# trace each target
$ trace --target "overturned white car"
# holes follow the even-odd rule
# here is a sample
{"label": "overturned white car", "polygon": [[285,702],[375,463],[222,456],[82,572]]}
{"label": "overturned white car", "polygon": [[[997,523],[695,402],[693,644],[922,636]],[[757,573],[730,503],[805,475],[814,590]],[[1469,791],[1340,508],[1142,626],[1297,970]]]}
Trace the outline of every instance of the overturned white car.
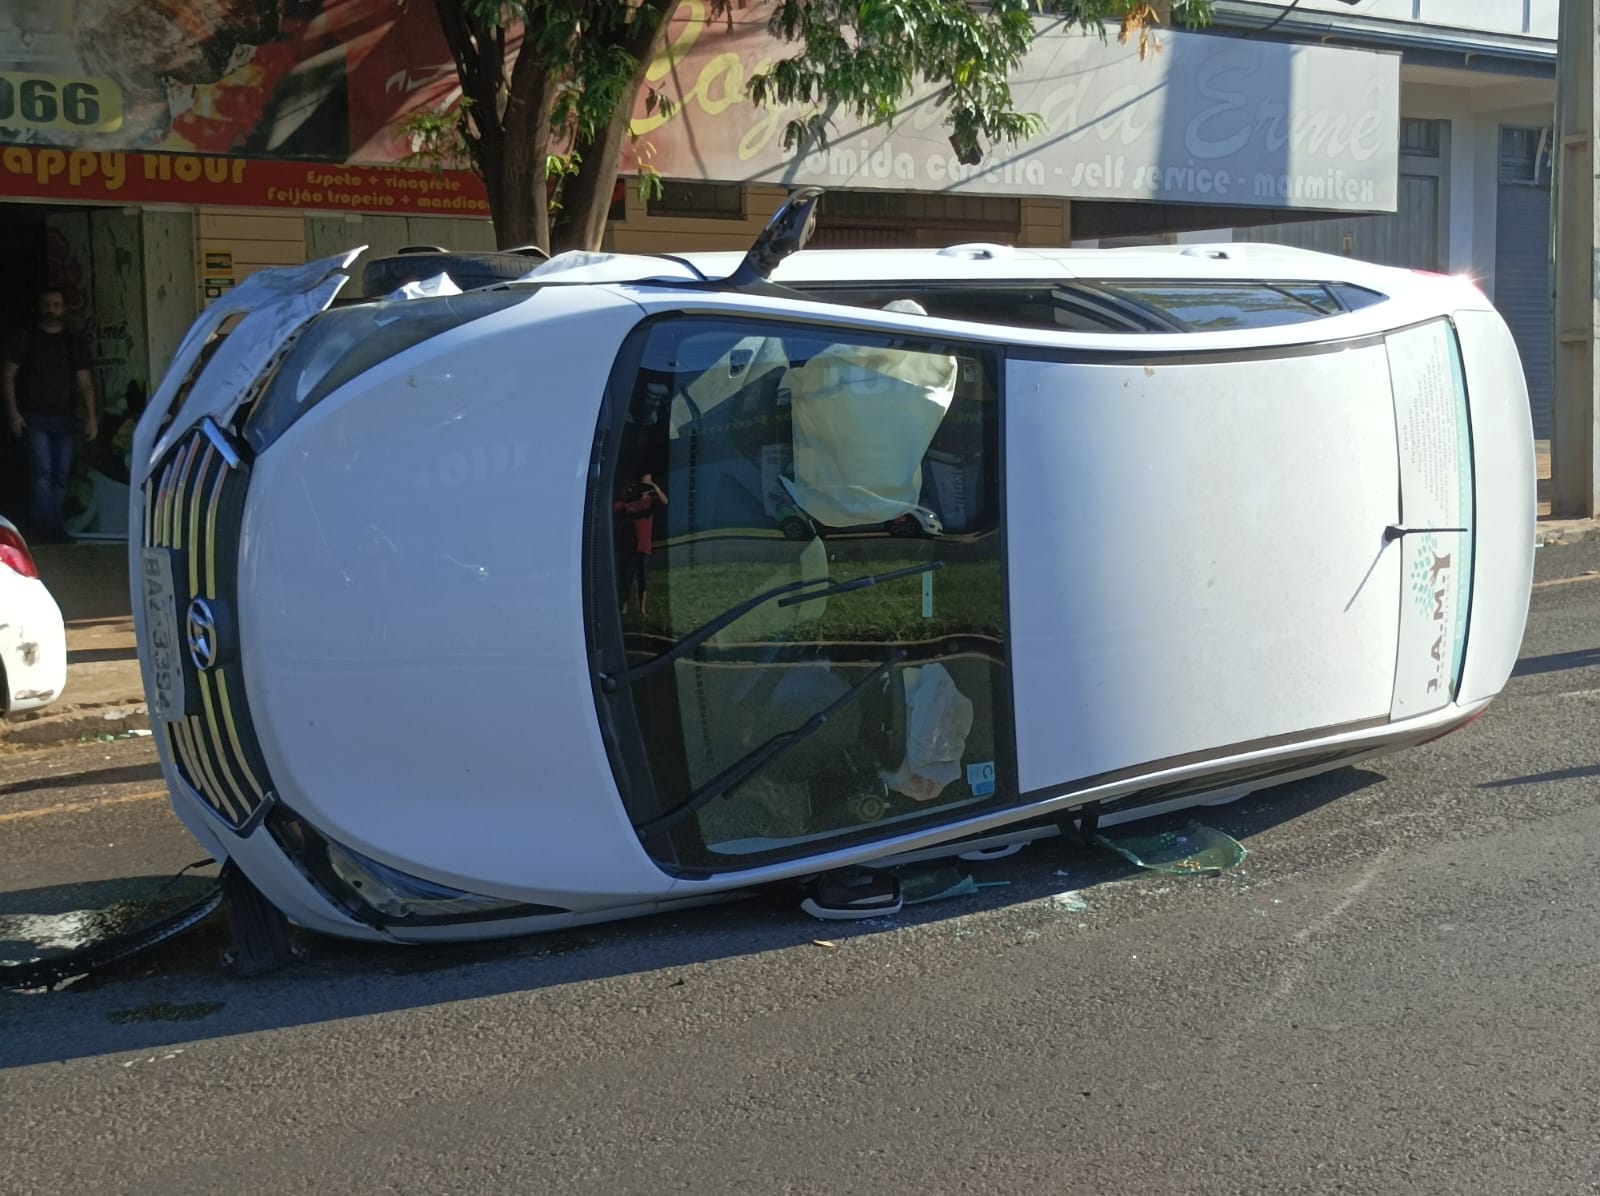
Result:
{"label": "overturned white car", "polygon": [[1508,679],[1525,623],[1533,556],[1534,467],[1526,388],[1507,327],[1470,282],[1259,245],[1145,249],[800,252],[815,195],[800,192],[748,256],[558,256],[519,281],[464,293],[331,306],[350,258],[258,274],[204,313],[141,422],[134,454],[136,605],[144,673],[175,808],[193,832],[294,922],[333,934],[412,941],[514,934],[630,915],[924,853],[969,851],[1231,796],[1438,737],[1479,714]]}

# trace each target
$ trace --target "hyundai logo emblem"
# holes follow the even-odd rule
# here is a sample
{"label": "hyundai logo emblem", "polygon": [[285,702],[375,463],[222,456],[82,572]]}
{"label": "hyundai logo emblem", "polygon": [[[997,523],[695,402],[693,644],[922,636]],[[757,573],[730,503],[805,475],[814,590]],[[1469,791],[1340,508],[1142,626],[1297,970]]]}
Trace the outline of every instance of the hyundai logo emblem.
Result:
{"label": "hyundai logo emblem", "polygon": [[210,604],[203,598],[198,597],[192,600],[188,608],[186,623],[186,642],[191,659],[198,670],[204,671],[212,669],[217,664],[219,656],[219,640],[217,618]]}

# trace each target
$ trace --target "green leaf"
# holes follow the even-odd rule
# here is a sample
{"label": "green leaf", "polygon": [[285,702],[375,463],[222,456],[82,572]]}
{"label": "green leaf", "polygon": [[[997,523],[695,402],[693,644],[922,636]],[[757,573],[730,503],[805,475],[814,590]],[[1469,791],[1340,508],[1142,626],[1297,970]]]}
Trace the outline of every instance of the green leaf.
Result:
{"label": "green leaf", "polygon": [[[794,153],[827,143],[827,111],[867,122],[888,122],[924,87],[942,92],[944,120],[959,142],[1014,141],[1043,131],[1039,117],[1016,112],[1009,83],[1041,28],[1085,28],[1105,39],[1108,29],[1150,31],[1144,0],[990,0],[981,6],[966,0],[774,0],[767,16],[767,31],[780,45],[772,67],[745,80],[748,97],[762,107],[792,110],[785,115],[782,145]],[[461,88],[470,100],[444,113],[410,114],[401,125],[420,161],[474,165],[506,162],[507,112],[548,111],[557,141],[581,150],[609,126],[615,114],[637,103],[643,64],[629,47],[660,40],[662,21],[672,10],[646,0],[434,0],[461,62]],[[584,190],[608,204],[616,171],[607,161],[555,154],[549,177],[561,182],[586,171],[613,171]],[[1211,22],[1215,0],[1172,0],[1173,23],[1199,27]],[[703,0],[711,18],[750,20],[756,11],[743,1]],[[645,111],[671,115],[673,102],[658,86],[646,92]],[[520,50],[537,69],[514,72],[518,36],[525,29]],[[491,202],[502,191],[490,180]],[[527,94],[512,94],[513,80]]]}

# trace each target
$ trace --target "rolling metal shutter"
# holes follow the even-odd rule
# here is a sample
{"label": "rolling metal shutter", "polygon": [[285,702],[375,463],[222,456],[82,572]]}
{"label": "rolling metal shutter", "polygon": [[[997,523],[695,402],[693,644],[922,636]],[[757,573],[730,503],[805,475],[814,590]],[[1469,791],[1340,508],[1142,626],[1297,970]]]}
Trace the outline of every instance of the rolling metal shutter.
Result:
{"label": "rolling metal shutter", "polygon": [[1450,158],[1448,121],[1407,117],[1401,121],[1396,211],[1392,213],[1350,214],[1319,219],[1234,229],[1234,240],[1275,243],[1350,257],[1379,264],[1434,271],[1444,270],[1448,254],[1443,228],[1441,193]]}
{"label": "rolling metal shutter", "polygon": [[1439,223],[1439,179],[1433,176],[1400,174],[1397,179],[1398,195],[1397,211],[1392,214],[1355,215],[1234,230],[1235,239],[1292,246],[1387,265],[1428,270],[1441,270]]}
{"label": "rolling metal shutter", "polygon": [[1502,128],[1497,196],[1494,303],[1509,327],[1519,350],[1528,387],[1535,438],[1546,439],[1551,436],[1553,385],[1553,321],[1549,250],[1551,193],[1549,183],[1548,138],[1541,129]]}

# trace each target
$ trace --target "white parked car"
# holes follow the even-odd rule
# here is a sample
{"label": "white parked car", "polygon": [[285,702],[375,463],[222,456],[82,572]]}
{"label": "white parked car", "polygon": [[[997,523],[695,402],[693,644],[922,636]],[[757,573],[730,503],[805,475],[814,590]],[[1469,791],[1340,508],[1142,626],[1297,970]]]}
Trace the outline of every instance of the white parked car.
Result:
{"label": "white parked car", "polygon": [[65,689],[67,664],[64,623],[59,607],[40,578],[37,565],[23,536],[14,524],[0,516],[0,699],[5,703],[0,714],[8,715],[43,707],[58,699]]}
{"label": "white parked car", "polygon": [[330,306],[353,256],[255,275],[202,315],[140,424],[134,452],[140,649],[172,801],[189,828],[294,922],[332,934],[411,941],[515,934],[643,913],[813,877],[821,913],[883,908],[893,892],[838,896],[826,882],[850,869],[983,849],[1227,798],[1439,737],[1479,715],[1509,677],[1525,622],[1533,558],[1535,471],[1525,382],[1508,328],[1471,282],[1261,245],[1138,249],[801,252],[815,196],[800,192],[749,255],[557,256],[520,281],[450,296]]}

